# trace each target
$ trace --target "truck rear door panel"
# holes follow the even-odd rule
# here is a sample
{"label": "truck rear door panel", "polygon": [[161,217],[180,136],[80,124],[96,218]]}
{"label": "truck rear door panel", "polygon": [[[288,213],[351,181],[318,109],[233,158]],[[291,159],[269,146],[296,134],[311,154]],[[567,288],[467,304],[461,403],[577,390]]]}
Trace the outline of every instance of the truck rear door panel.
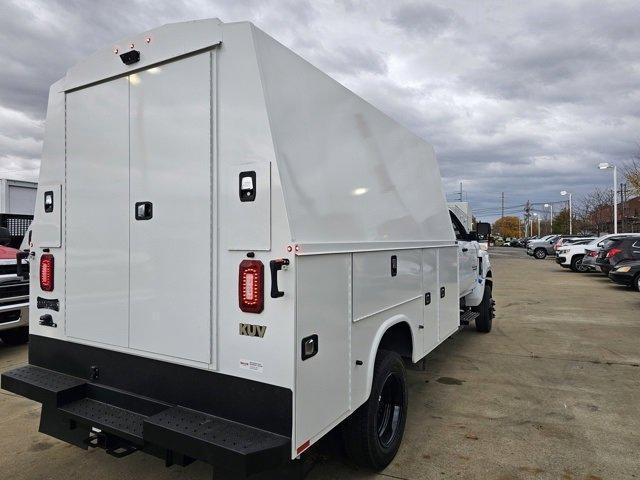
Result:
{"label": "truck rear door panel", "polygon": [[66,219],[66,332],[68,336],[120,346],[128,346],[129,278],[129,204],[128,83],[125,77],[67,94]]}
{"label": "truck rear door panel", "polygon": [[[208,363],[210,359],[211,261],[211,197],[210,124],[210,54],[206,53],[138,73],[130,86],[131,105],[130,128],[131,155],[130,168],[131,196],[129,205],[130,251],[130,347],[138,349]],[[135,205],[150,201],[152,211],[150,219],[136,219]]]}
{"label": "truck rear door panel", "polygon": [[207,52],[82,89],[67,93],[67,228],[65,233],[66,257],[66,333],[71,337],[210,364],[212,360],[212,311],[214,290],[212,271],[213,201],[212,176],[212,52]]}

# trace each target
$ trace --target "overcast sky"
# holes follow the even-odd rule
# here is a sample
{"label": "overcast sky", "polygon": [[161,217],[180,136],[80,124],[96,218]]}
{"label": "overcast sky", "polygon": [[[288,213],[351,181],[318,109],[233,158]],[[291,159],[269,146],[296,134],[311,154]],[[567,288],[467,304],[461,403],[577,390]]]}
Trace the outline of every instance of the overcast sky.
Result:
{"label": "overcast sky", "polygon": [[0,177],[36,180],[38,173],[48,89],[74,63],[94,51],[125,36],[171,22],[213,17],[226,21],[249,20],[435,146],[447,192],[457,191],[459,180],[478,215],[488,220],[500,212],[500,194],[504,191],[508,207],[531,201],[538,202],[560,201],[559,190],[566,189],[579,194],[597,186],[610,186],[611,174],[595,169],[599,161],[625,162],[637,151],[640,140],[640,1],[497,2],[463,1],[362,1],[239,0],[55,1],[0,1]]}

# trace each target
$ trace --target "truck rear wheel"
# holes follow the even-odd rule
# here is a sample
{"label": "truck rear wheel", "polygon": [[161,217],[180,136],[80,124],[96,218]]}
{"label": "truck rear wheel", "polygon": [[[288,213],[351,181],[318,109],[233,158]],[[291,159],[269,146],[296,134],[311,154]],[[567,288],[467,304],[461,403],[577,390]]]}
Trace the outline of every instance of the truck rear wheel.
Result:
{"label": "truck rear wheel", "polygon": [[0,332],[0,338],[5,344],[10,345],[18,345],[23,344],[28,342],[29,338],[29,334],[28,327],[20,327],[17,328]]}
{"label": "truck rear wheel", "polygon": [[401,358],[397,353],[381,349],[377,354],[370,398],[350,416],[345,423],[343,430],[346,450],[350,458],[359,465],[376,470],[382,470],[391,462],[397,453],[402,440],[405,426],[408,403],[408,394],[405,369]]}
{"label": "truck rear wheel", "polygon": [[478,332],[487,333],[491,331],[492,327],[492,321],[495,315],[495,303],[492,297],[492,289],[491,285],[486,284],[483,295],[483,299],[480,305],[473,309],[480,314],[475,320],[476,329]]}

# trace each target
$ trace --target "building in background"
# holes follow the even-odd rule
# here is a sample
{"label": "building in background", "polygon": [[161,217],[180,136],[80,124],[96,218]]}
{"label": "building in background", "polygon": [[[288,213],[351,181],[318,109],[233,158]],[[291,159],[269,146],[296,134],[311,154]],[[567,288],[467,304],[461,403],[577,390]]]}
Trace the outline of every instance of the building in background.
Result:
{"label": "building in background", "polygon": [[[617,207],[618,223],[618,230],[620,233],[629,232],[633,233],[640,232],[640,196],[636,196],[623,202],[619,202]],[[612,220],[613,216],[613,209],[611,205],[607,205],[596,209],[588,217],[589,222],[593,224],[598,225],[603,232],[613,232],[613,224]]]}
{"label": "building in background", "polygon": [[37,188],[37,183],[33,182],[5,179],[0,179],[0,214],[34,215]]}

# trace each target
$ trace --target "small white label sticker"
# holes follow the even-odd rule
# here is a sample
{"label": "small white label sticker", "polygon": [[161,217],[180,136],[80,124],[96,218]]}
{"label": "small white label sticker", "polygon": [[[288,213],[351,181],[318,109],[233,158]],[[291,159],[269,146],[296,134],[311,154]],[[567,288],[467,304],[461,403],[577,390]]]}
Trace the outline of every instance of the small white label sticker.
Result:
{"label": "small white label sticker", "polygon": [[241,359],[240,362],[240,367],[241,369],[250,370],[259,373],[263,373],[263,365],[261,362],[251,361],[252,360]]}
{"label": "small white label sticker", "polygon": [[249,190],[253,189],[253,179],[250,177],[243,177],[241,181],[241,189],[244,190]]}

